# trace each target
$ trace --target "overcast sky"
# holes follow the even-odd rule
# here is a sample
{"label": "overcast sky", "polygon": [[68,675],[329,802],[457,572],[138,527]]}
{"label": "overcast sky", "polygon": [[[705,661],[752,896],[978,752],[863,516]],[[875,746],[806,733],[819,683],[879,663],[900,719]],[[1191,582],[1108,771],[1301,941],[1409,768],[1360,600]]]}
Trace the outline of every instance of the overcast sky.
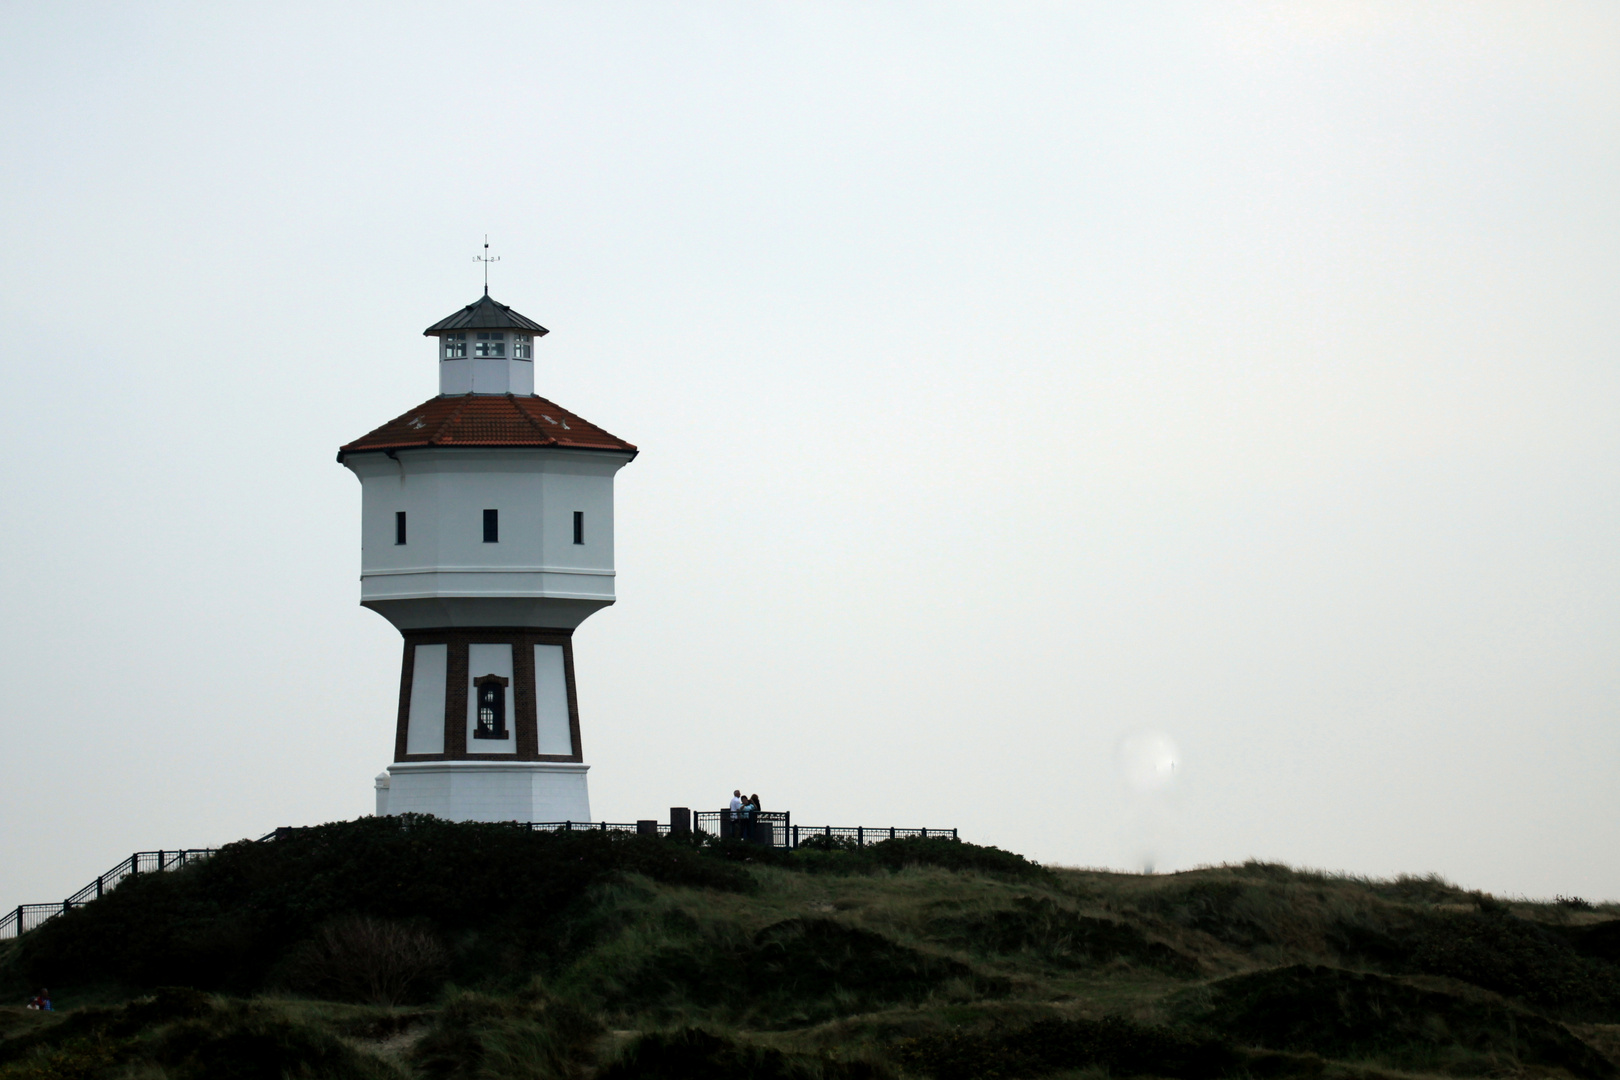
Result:
{"label": "overcast sky", "polygon": [[[1253,857],[1376,875],[1434,872],[1496,893],[1620,898],[1620,7],[1610,3],[870,3],[86,4],[1,2],[0,315],[4,315],[0,561],[0,907],[59,898],[137,849],[202,845],[371,812],[373,777],[391,760],[401,652],[397,631],[358,604],[360,488],[334,450],[436,393],[436,358],[422,328],[477,298],[483,234],[493,243],[492,294],[553,330],[537,347],[536,391],[642,447],[617,484],[619,600],[575,636],[582,728],[594,813],[616,822],[717,805],[739,785],[804,824],[940,826],[1053,863],[1167,869]],[[1128,749],[1175,757],[1173,780],[1154,786]]]}

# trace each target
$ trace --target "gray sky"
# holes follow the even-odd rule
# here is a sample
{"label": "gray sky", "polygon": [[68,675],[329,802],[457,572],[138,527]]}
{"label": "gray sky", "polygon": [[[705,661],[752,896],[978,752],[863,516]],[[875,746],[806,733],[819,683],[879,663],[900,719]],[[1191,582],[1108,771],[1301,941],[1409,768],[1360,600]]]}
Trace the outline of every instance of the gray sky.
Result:
{"label": "gray sky", "polygon": [[[948,4],[910,4],[1,4],[0,312],[5,315],[0,660],[0,906],[61,897],[135,849],[209,844],[370,811],[372,778],[392,756],[399,635],[357,604],[359,488],[334,449],[436,392],[434,352],[420,329],[479,295],[478,244],[492,234],[492,294],[553,329],[537,349],[537,391],[643,448],[618,485],[618,601],[576,636],[584,742],[596,815],[626,821],[752,789],[803,823],[942,826],[1055,863],[1170,868],[1255,857],[1372,874],[1433,871],[1495,892],[1620,898],[1620,508],[1620,8],[1612,4]],[[1150,731],[1178,747],[1174,784],[1133,793],[1117,749]]]}

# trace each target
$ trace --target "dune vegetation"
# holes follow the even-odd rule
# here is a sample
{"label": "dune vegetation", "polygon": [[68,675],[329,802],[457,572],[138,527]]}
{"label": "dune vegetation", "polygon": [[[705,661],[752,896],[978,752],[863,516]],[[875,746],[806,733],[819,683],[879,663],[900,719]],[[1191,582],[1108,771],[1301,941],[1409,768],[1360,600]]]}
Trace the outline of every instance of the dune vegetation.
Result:
{"label": "dune vegetation", "polygon": [[[594,832],[566,834],[408,818],[359,819],[236,844],[179,871],[144,875],[0,948],[0,1044],[0,1079],[177,1080],[576,1078],[1005,1078],[1139,1076],[1190,1078],[1560,1077],[1620,1080],[1620,907],[1564,898],[1550,903],[1506,902],[1432,878],[1367,880],[1256,863],[1153,876],[1043,867],[1000,849],[936,839],[809,847],[788,853],[732,842]],[[50,986],[57,1012],[27,1011],[20,1006],[37,987]]]}

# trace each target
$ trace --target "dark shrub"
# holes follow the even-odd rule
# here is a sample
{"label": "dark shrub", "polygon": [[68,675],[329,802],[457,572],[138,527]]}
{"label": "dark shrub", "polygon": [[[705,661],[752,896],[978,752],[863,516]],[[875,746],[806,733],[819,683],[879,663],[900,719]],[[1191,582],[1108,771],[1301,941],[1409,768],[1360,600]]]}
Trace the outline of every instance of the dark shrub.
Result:
{"label": "dark shrub", "polygon": [[110,1047],[146,1031],[172,1022],[212,1015],[216,1009],[214,1001],[207,995],[188,988],[160,988],[153,995],[136,999],[118,1007],[87,1008],[68,1011],[57,1024],[0,1042],[0,1064],[18,1060],[39,1048],[59,1046],[75,1042],[91,1043]]}
{"label": "dark shrub", "polygon": [[181,1080],[283,1080],[288,1076],[318,1080],[399,1080],[399,1074],[380,1060],[361,1054],[332,1034],[281,1018],[261,1015],[250,1009],[235,1009],[212,1020],[183,1021],[164,1034],[153,1049],[153,1058]]}
{"label": "dark shrub", "polygon": [[312,938],[293,951],[284,968],[286,982],[295,990],[334,1000],[365,1002],[385,1007],[409,1001],[419,1001],[439,985],[448,966],[449,954],[436,935],[422,925],[350,914],[328,922],[318,929]]}
{"label": "dark shrub", "polygon": [[1182,926],[1204,932],[1228,944],[1247,949],[1277,942],[1279,929],[1275,915],[1287,905],[1274,888],[1262,883],[1228,879],[1205,879],[1166,887],[1144,898],[1140,905],[1144,910],[1159,914]]}
{"label": "dark shrub", "polygon": [[1192,1037],[1160,1028],[1145,1026],[1118,1016],[1097,1020],[1046,1020],[1015,1028],[1004,1028],[986,1033],[958,1032],[905,1040],[894,1046],[893,1057],[909,1071],[923,1072],[939,1080],[1005,1080],[1041,1076],[1054,1071],[1101,1067],[1116,1075],[1147,1075],[1204,1080],[1232,1071],[1243,1060],[1231,1047],[1217,1040]]}
{"label": "dark shrub", "polygon": [[1283,1051],[1310,1052],[1333,1058],[1374,1058],[1399,1067],[1423,1071],[1453,1071],[1464,1058],[1473,1063],[1465,1072],[1513,1070],[1519,1062],[1565,1069],[1577,1076],[1605,1080],[1615,1073],[1608,1062],[1558,1024],[1499,1001],[1477,1000],[1415,987],[1390,977],[1317,966],[1298,965],[1223,979],[1183,998],[1182,1016],[1211,1031],[1243,1043]]}
{"label": "dark shrub", "polygon": [[463,994],[451,1000],[442,1011],[434,1028],[417,1043],[411,1055],[418,1074],[431,1080],[476,1080],[487,1077],[505,1080],[562,1078],[578,1075],[592,1063],[595,1041],[604,1033],[601,1024],[577,1008],[544,995],[527,995],[523,1001],[500,1000],[473,994]]}
{"label": "dark shrub", "polygon": [[1550,928],[1505,914],[1425,913],[1393,936],[1400,948],[1396,969],[1454,978],[1524,1000],[1571,1017],[1596,1020],[1620,1019],[1620,969],[1579,954],[1566,938]]}
{"label": "dark shrub", "polygon": [[[178,871],[129,877],[105,897],[46,923],[20,940],[9,958],[14,974],[37,985],[64,986],[100,981],[139,987],[169,984],[244,993],[260,990],[274,965],[322,924],[345,915],[420,922],[449,939],[471,930],[501,942],[501,960],[517,969],[556,955],[556,936],[566,930],[568,909],[592,885],[629,872],[674,884],[739,891],[754,887],[745,869],[704,857],[693,847],[652,837],[600,832],[539,832],[503,824],[454,823],[406,815],[289,830],[273,842],[231,844],[209,859]],[[474,980],[491,969],[482,956]]]}
{"label": "dark shrub", "polygon": [[903,1001],[915,1001],[956,980],[980,994],[997,997],[1009,989],[1006,980],[977,976],[970,968],[954,960],[917,951],[878,934],[826,919],[800,918],[769,925],[750,940],[717,940],[695,937],[640,958],[627,970],[594,974],[586,992],[597,997],[602,1008],[652,1010],[655,1014],[678,1015],[697,1007],[767,1026],[807,1024]]}
{"label": "dark shrub", "polygon": [[[825,998],[844,992],[865,1005],[919,999],[941,984],[952,979],[973,980],[973,970],[955,960],[921,953],[880,934],[820,918],[797,918],[771,925],[756,934],[749,980],[754,991],[791,1000]],[[1006,988],[996,980],[981,980],[989,990],[991,982],[1003,993]]]}
{"label": "dark shrub", "polygon": [[1561,934],[1575,949],[1580,955],[1606,962],[1611,965],[1620,966],[1620,920],[1610,920],[1590,926],[1563,928]]}
{"label": "dark shrub", "polygon": [[772,1048],[750,1046],[691,1027],[672,1032],[647,1034],[637,1039],[619,1059],[597,1074],[599,1080],[802,1080],[878,1080],[888,1072],[866,1062],[844,1062],[824,1056],[789,1055]]}
{"label": "dark shrub", "polygon": [[869,873],[879,870],[897,870],[909,866],[931,866],[959,872],[972,872],[1019,879],[1037,879],[1050,876],[1050,872],[1020,855],[997,848],[941,838],[908,837],[871,841],[859,846],[849,839],[808,836],[803,838],[791,864],[812,872],[845,873]]}
{"label": "dark shrub", "polygon": [[308,1080],[400,1080],[397,1071],[379,1060],[358,1052],[332,1034],[243,1003],[222,1004],[188,989],[169,989],[118,1008],[75,1010],[54,1027],[0,1043],[0,1076],[8,1080],[75,1080],[128,1075],[128,1071],[159,1066],[174,1080],[280,1080],[292,1076]]}
{"label": "dark shrub", "polygon": [[1015,899],[1011,908],[970,917],[935,920],[930,931],[955,945],[990,954],[1010,954],[1027,950],[1046,963],[1064,967],[1086,967],[1123,959],[1180,975],[1197,975],[1201,969],[1197,961],[1162,943],[1150,941],[1139,928],[1125,923],[1081,915],[1046,898],[1023,897]]}

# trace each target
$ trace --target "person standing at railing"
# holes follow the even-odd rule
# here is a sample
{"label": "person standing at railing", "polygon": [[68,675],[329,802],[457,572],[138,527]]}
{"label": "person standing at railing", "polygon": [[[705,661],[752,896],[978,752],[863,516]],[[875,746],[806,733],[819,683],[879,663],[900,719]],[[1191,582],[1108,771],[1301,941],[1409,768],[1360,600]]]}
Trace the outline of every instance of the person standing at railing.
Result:
{"label": "person standing at railing", "polygon": [[750,795],[746,812],[748,824],[748,838],[751,842],[755,838],[758,822],[761,811],[759,795],[757,793]]}
{"label": "person standing at railing", "polygon": [[730,818],[729,827],[726,831],[729,838],[735,838],[741,835],[742,825],[742,810],[744,803],[739,789],[735,789],[730,804]]}
{"label": "person standing at railing", "polygon": [[746,800],[742,803],[741,812],[741,838],[746,841],[752,840],[753,830],[753,816],[755,807],[751,800]]}

